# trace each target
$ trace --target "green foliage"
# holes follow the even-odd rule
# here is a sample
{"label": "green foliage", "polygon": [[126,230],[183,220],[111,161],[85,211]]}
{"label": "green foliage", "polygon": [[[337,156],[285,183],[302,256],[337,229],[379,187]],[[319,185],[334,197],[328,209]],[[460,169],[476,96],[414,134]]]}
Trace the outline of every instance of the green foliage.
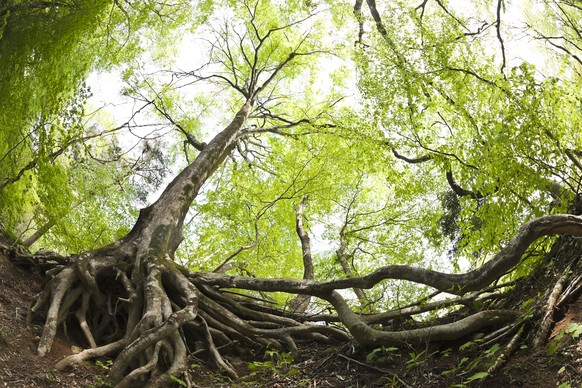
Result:
{"label": "green foliage", "polygon": [[549,345],[548,350],[550,354],[555,354],[560,348],[563,344],[563,338],[568,334],[575,340],[582,335],[582,324],[575,322],[570,322],[564,329],[560,330],[556,336],[552,340]]}
{"label": "green foliage", "polygon": [[170,376],[171,381],[175,382],[176,383],[180,386],[182,386],[186,387],[189,385],[184,381],[174,376]]}
{"label": "green foliage", "polygon": [[[185,5],[173,6],[156,2],[114,2],[110,0],[82,0],[40,3],[11,0],[0,5],[0,59],[5,70],[0,75],[0,89],[4,90],[0,102],[0,218],[6,227],[23,241],[35,231],[44,235],[41,241],[45,246],[64,251],[79,251],[107,244],[127,231],[135,215],[135,204],[130,203],[139,193],[139,185],[118,184],[134,173],[129,166],[108,166],[94,159],[103,151],[95,152],[97,147],[116,154],[116,142],[104,144],[95,139],[97,135],[110,129],[88,120],[85,110],[91,91],[84,81],[91,70],[109,68],[122,62],[129,62],[143,51],[139,49],[152,29],[156,30],[156,45],[147,45],[161,51],[176,39],[173,31],[185,21],[191,8]],[[147,190],[159,182],[146,182]],[[111,160],[124,162],[118,154]]]}
{"label": "green foliage", "polygon": [[256,361],[248,363],[248,366],[251,371],[251,376],[255,376],[259,374],[263,374],[267,373],[276,376],[293,376],[299,373],[299,370],[291,367],[294,359],[290,353],[282,352],[272,349],[267,349],[265,352],[265,358],[269,359],[266,361]]}
{"label": "green foliage", "polygon": [[[485,38],[478,40],[469,39],[463,31],[481,11],[477,7],[468,19],[460,12],[453,17],[440,9],[428,8],[421,21],[413,5],[396,2],[384,12],[399,22],[387,23],[385,37],[378,35],[372,47],[359,53],[358,64],[362,70],[359,82],[366,106],[365,115],[373,114],[377,131],[366,128],[364,134],[411,158],[426,155],[432,159],[419,165],[407,165],[398,159],[393,161],[416,171],[422,177],[428,176],[437,181],[441,189],[448,186],[445,176],[447,171],[452,171],[456,184],[484,197],[476,200],[467,196],[461,198],[458,205],[444,201],[445,213],[440,219],[442,231],[425,235],[435,244],[440,244],[439,238],[448,237],[454,244],[453,254],[463,256],[476,265],[489,259],[498,249],[499,241],[511,236],[524,221],[545,214],[566,211],[573,194],[566,187],[576,186],[576,168],[565,150],[564,144],[577,148],[576,131],[572,125],[581,119],[579,103],[571,99],[574,94],[568,75],[540,80],[533,65],[523,62],[500,75],[497,61],[491,55],[483,55],[491,41]],[[433,185],[402,190],[408,198],[435,193]],[[403,189],[409,182],[399,182]],[[485,19],[488,11],[482,11]]]}
{"label": "green foliage", "polygon": [[113,363],[113,361],[111,360],[107,360],[104,362],[100,360],[95,361],[95,365],[105,370],[109,370]]}
{"label": "green foliage", "polygon": [[95,376],[95,384],[90,385],[90,387],[99,388],[109,388],[113,387],[113,386],[106,377],[100,376]]}
{"label": "green foliage", "polygon": [[371,352],[366,355],[366,361],[369,362],[380,362],[384,361],[387,357],[390,357],[393,353],[394,352],[398,351],[399,349],[395,347],[380,347],[382,348],[377,348],[372,350]]}
{"label": "green foliage", "polygon": [[420,358],[426,353],[426,351],[422,351],[420,352],[410,352],[409,354],[410,358],[411,359],[406,362],[406,369],[416,368],[417,367],[425,361],[426,361],[426,356],[424,360]]}
{"label": "green foliage", "polygon": [[[481,351],[474,357],[465,356],[461,358],[456,366],[450,369],[441,372],[441,376],[467,375],[479,369],[483,369],[487,370],[500,359],[496,356],[501,347],[496,343],[490,347]],[[472,383],[483,379],[489,376],[489,373],[481,371],[474,373],[468,377],[463,379],[462,383],[456,384],[452,384],[451,387],[468,387]],[[474,346],[482,342],[483,341],[477,340],[475,341],[469,341],[459,347],[459,351],[470,349],[477,350]],[[444,355],[448,355],[453,349],[448,349]]]}
{"label": "green foliage", "polygon": [[[106,388],[113,387],[113,386],[107,377],[106,377],[98,375],[94,377],[95,381],[95,384],[90,386],[93,387]],[[98,368],[102,369],[105,371],[109,371],[113,363],[113,362],[114,361],[110,360],[101,361],[103,360],[98,360],[94,363]]]}
{"label": "green foliage", "polygon": [[582,324],[574,322],[570,322],[572,323],[569,323],[565,330],[565,332],[571,334],[572,338],[576,339],[582,335]]}
{"label": "green foliage", "polygon": [[454,384],[450,386],[452,387],[456,387],[461,388],[469,386],[470,383],[476,381],[483,379],[489,376],[489,373],[485,372],[478,372],[464,380],[464,382],[460,384]]}

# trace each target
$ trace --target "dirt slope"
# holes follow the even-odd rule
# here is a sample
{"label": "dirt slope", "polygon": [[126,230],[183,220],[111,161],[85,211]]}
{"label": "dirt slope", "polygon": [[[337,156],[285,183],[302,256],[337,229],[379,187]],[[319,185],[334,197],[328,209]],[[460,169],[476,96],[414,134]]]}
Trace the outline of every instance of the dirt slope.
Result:
{"label": "dirt slope", "polygon": [[29,303],[32,296],[41,289],[41,280],[39,276],[25,270],[16,267],[0,254],[0,386],[13,387],[82,387],[99,386],[99,370],[93,366],[80,367],[75,370],[60,372],[54,371],[54,366],[57,360],[74,351],[73,345],[61,337],[56,340],[52,350],[45,358],[39,358],[36,354],[36,346],[40,329],[38,326],[26,327],[26,316]]}

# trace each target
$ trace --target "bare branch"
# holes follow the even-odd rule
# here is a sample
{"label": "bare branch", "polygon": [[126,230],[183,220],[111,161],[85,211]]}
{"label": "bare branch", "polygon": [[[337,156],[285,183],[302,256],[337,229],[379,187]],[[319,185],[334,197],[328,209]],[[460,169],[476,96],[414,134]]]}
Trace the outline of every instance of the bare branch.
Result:
{"label": "bare branch", "polygon": [[[90,140],[107,135],[128,127],[137,114],[138,114],[150,104],[148,103],[137,110],[133,112],[131,117],[126,122],[119,126],[100,133],[74,138],[63,144],[56,150],[45,156],[49,160],[54,161],[68,149],[75,144],[82,144]],[[10,178],[5,178],[0,184],[0,190],[4,189],[5,187],[18,181],[28,171],[36,167],[39,161],[39,155],[37,155],[24,166],[20,169],[16,175]]]}
{"label": "bare branch", "polygon": [[502,57],[502,64],[500,69],[501,73],[505,76],[504,71],[506,64],[506,59],[505,48],[503,39],[501,35],[501,13],[503,4],[503,0],[498,0],[496,14],[497,12],[496,27],[497,37],[499,41],[501,47]]}
{"label": "bare branch", "polygon": [[[363,0],[356,0],[354,6],[353,10],[354,16],[355,16],[358,23],[358,38],[356,42],[354,43],[362,45],[363,44],[364,26],[364,21],[362,12],[361,7],[362,9]],[[424,0],[427,1],[429,0]]]}

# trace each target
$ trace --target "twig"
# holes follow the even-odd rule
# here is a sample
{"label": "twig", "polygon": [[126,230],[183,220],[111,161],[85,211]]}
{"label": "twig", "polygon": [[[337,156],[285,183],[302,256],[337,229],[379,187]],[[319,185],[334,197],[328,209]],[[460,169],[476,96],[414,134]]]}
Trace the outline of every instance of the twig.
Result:
{"label": "twig", "polygon": [[506,336],[510,334],[519,326],[521,322],[517,322],[509,325],[504,326],[498,330],[497,330],[482,338],[481,347],[484,347],[494,342],[498,341]]}

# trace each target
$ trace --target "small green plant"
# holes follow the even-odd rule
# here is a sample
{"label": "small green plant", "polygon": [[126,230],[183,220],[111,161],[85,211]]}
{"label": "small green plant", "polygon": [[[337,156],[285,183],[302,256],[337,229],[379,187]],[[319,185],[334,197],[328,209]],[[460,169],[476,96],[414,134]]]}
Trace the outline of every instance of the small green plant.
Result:
{"label": "small green plant", "polygon": [[5,331],[1,329],[0,330],[0,343],[6,345],[7,343],[8,333]]}
{"label": "small green plant", "polygon": [[384,386],[387,387],[397,387],[401,386],[401,383],[396,376],[387,374],[381,377],[380,381],[383,382]]}
{"label": "small green plant", "polygon": [[566,327],[565,332],[571,334],[574,340],[575,339],[576,339],[582,335],[582,324],[580,323],[572,322]]}
{"label": "small green plant", "polygon": [[467,349],[484,341],[480,339],[475,340],[469,341],[460,346],[459,349],[460,350],[462,351]]}
{"label": "small green plant", "polygon": [[107,360],[104,362],[100,360],[95,361],[95,365],[105,370],[109,370],[111,367],[113,363],[113,361],[111,360]]}
{"label": "small green plant", "polygon": [[54,372],[55,371],[50,371],[50,372],[47,377],[48,381],[51,383],[55,383],[57,380],[56,376]]}
{"label": "small green plant", "polygon": [[210,372],[209,377],[212,382],[212,386],[223,386],[226,384],[231,384],[232,382],[229,377],[224,374],[219,372],[220,373],[211,373]]}
{"label": "small green plant", "polygon": [[290,367],[290,366],[294,359],[290,353],[284,352],[280,352],[274,349],[268,349],[264,352],[266,357],[270,358],[270,360],[264,361],[255,361],[248,364],[249,369],[253,371],[251,375],[268,372],[277,375],[281,375],[292,376],[298,374],[299,370]]}
{"label": "small green plant", "polygon": [[92,385],[92,387],[99,388],[112,388],[113,386],[106,377],[97,375],[96,377],[95,375],[95,385]]}
{"label": "small green plant", "polygon": [[392,353],[399,350],[395,347],[381,347],[373,350],[369,353],[367,354],[366,359],[367,362],[380,362],[386,360],[386,358],[390,356],[390,353]]}
{"label": "small green plant", "polygon": [[[482,367],[485,369],[489,369],[498,359],[495,355],[500,349],[500,344],[495,344],[483,352],[482,352],[475,358],[464,357],[459,361],[458,365],[450,369],[441,372],[441,376],[447,376],[455,374],[458,372],[463,372],[463,374],[469,373],[478,367]],[[459,388],[467,387],[472,382],[483,379],[489,375],[487,372],[477,372],[459,384],[454,384],[450,387]],[[473,341],[464,344],[460,348],[464,349],[476,343]]]}
{"label": "small green plant", "polygon": [[181,386],[187,387],[189,385],[186,382],[179,378],[172,375],[171,374],[170,378],[173,382],[177,383]]}
{"label": "small green plant", "polygon": [[455,384],[451,385],[451,388],[465,388],[469,386],[469,384],[475,381],[483,379],[490,375],[486,372],[478,372],[468,378],[461,383],[459,384]]}
{"label": "small green plant", "polygon": [[407,370],[419,365],[424,361],[420,360],[421,356],[427,351],[423,351],[419,353],[414,352],[408,353],[411,358],[407,363],[406,370],[407,368]]}
{"label": "small green plant", "polygon": [[568,324],[566,328],[559,331],[552,342],[550,343],[549,348],[549,353],[554,354],[558,349],[560,345],[560,342],[566,334],[570,334],[574,340],[582,335],[582,324],[573,322]]}

